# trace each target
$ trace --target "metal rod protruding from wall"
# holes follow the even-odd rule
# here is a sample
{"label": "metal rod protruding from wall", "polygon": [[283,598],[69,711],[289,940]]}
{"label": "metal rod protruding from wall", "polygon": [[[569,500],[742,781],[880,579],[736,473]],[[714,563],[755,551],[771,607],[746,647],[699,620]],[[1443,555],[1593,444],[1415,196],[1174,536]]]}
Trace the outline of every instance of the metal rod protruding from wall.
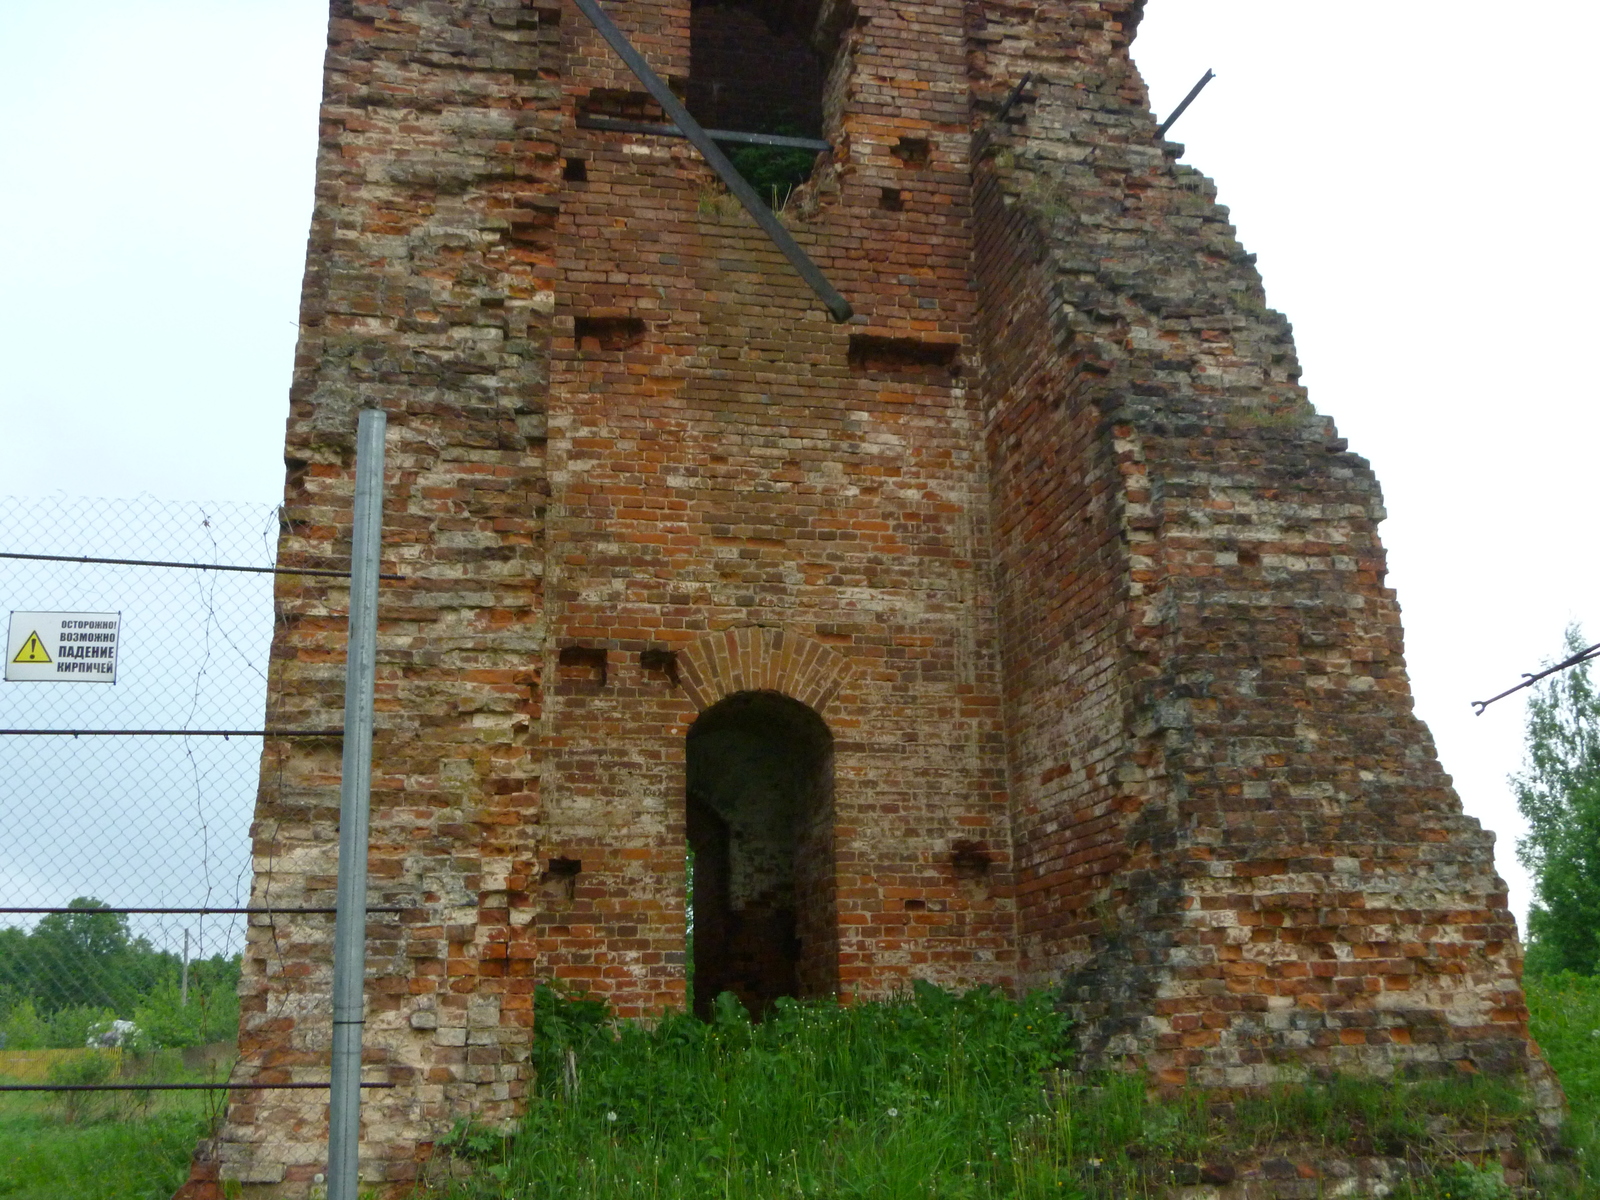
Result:
{"label": "metal rod protruding from wall", "polygon": [[340,813],[340,831],[334,947],[333,1026],[328,1163],[328,1200],[358,1200],[361,1066],[363,1024],[368,830],[372,755],[379,561],[381,543],[386,415],[379,409],[362,409],[358,423],[351,570]]}
{"label": "metal rod protruding from wall", "polygon": [[836,323],[849,321],[854,309],[835,288],[704,130],[595,0],[574,0],[581,11],[661,106],[670,122],[691,142],[823,303]]}
{"label": "metal rod protruding from wall", "polygon": [[1158,127],[1156,135],[1157,140],[1163,139],[1170,128],[1191,104],[1205,87],[1216,75],[1209,68],[1166,120]]}

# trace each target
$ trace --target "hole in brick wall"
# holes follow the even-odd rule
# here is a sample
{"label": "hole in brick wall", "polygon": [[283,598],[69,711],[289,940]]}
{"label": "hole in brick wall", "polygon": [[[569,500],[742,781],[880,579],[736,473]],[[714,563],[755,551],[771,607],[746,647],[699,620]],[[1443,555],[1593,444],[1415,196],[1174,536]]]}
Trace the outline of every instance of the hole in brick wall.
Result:
{"label": "hole in brick wall", "polygon": [[925,166],[930,160],[930,144],[928,139],[901,137],[890,152],[906,166]]}
{"label": "hole in brick wall", "polygon": [[[541,25],[559,24],[561,16],[560,5],[553,0],[522,0],[521,9],[531,11],[533,15],[532,26],[536,28]],[[529,27],[524,21],[518,21],[518,27]]]}
{"label": "hole in brick wall", "polygon": [[562,857],[549,859],[547,869],[541,879],[541,895],[547,899],[562,902],[569,902],[575,898],[576,880],[582,869],[582,864],[580,860]]}
{"label": "hole in brick wall", "polygon": [[692,855],[691,898],[693,930],[692,993],[695,1014],[708,1019],[717,995],[732,991],[757,1019],[781,996],[830,995],[837,987],[838,934],[832,899],[832,737],[821,717],[806,705],[774,691],[737,692],[705,710],[687,733],[687,837]]}
{"label": "hole in brick wall", "polygon": [[565,158],[563,174],[564,180],[571,182],[587,182],[588,179],[585,160],[581,158]]}
{"label": "hole in brick wall", "polygon": [[854,370],[874,373],[946,376],[957,373],[957,343],[928,342],[918,339],[856,334],[850,337],[848,355],[849,366]]}
{"label": "hole in brick wall", "polygon": [[537,245],[548,244],[559,210],[558,203],[547,197],[524,197],[518,207],[509,211],[507,215],[509,228],[508,235],[512,241]]}
{"label": "hole in brick wall", "polygon": [[646,327],[643,320],[634,316],[577,316],[574,325],[574,337],[576,346],[581,350],[620,351],[635,347],[643,341]]}
{"label": "hole in brick wall", "polygon": [[1250,567],[1255,567],[1260,565],[1261,558],[1258,551],[1246,549],[1242,549],[1237,552],[1238,561],[1241,566]]}
{"label": "hole in brick wall", "polygon": [[978,879],[987,876],[994,855],[983,843],[964,839],[955,841],[951,848],[951,863],[958,877],[970,879]]}
{"label": "hole in brick wall", "polygon": [[564,684],[593,687],[604,687],[607,679],[607,651],[602,648],[577,646],[568,646],[560,649],[558,656],[558,668],[560,681]]}
{"label": "hole in brick wall", "polygon": [[598,88],[592,90],[578,101],[578,110],[581,115],[606,117],[646,121],[658,123],[665,119],[660,107],[647,92]]}
{"label": "hole in brick wall", "polygon": [[640,652],[640,665],[645,671],[662,673],[675,685],[678,680],[676,653],[667,649],[652,648]]}
{"label": "hole in brick wall", "polygon": [[927,901],[920,899],[909,899],[904,901],[904,909],[907,911],[922,911],[927,909]]}
{"label": "hole in brick wall", "polygon": [[884,187],[881,191],[879,203],[880,209],[891,211],[903,211],[904,207],[903,193],[899,189]]}

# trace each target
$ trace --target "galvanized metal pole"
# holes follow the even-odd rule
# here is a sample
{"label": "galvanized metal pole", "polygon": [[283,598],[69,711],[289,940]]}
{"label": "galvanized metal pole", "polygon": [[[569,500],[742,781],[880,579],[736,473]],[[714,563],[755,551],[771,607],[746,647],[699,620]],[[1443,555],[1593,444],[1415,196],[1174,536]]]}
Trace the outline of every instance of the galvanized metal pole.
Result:
{"label": "galvanized metal pole", "polygon": [[373,728],[379,561],[382,523],[385,415],[381,410],[362,409],[358,422],[341,789],[340,833],[334,955],[333,1028],[327,1191],[328,1200],[358,1200],[359,1172],[360,1084],[362,1046],[368,831]]}

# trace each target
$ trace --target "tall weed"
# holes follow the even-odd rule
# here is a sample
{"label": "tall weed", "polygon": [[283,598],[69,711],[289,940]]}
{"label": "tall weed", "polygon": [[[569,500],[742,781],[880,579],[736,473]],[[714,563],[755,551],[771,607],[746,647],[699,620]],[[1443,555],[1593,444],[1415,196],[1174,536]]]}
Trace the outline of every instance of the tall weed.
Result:
{"label": "tall weed", "polygon": [[1384,1156],[1410,1163],[1394,1194],[1407,1200],[1496,1200],[1510,1195],[1499,1167],[1453,1149],[1449,1131],[1528,1142],[1535,1124],[1525,1097],[1512,1086],[1478,1076],[1391,1083],[1331,1079],[1226,1102],[1197,1092],[1162,1101],[1136,1073],[1084,1080],[1066,1071],[1068,1026],[1048,993],[1013,1000],[990,989],[954,996],[920,984],[898,1000],[846,1006],[784,1002],[760,1025],[752,1025],[734,996],[719,997],[711,1023],[671,1014],[653,1026],[613,1020],[602,1003],[541,988],[536,996],[536,1093],[514,1137],[464,1125],[448,1139],[432,1196],[469,1200],[561,1194],[567,1200],[807,1200],[1024,1200],[1166,1196],[1172,1186],[1221,1181],[1273,1154]]}
{"label": "tall weed", "polygon": [[1523,980],[1530,1012],[1530,1029],[1564,1088],[1569,1108],[1558,1156],[1542,1181],[1544,1193],[1553,1200],[1600,1200],[1600,1089],[1600,978],[1566,973],[1528,976]]}
{"label": "tall weed", "polygon": [[602,1004],[541,988],[537,998],[538,1095],[517,1138],[506,1143],[463,1129],[454,1144],[480,1161],[479,1181],[459,1188],[457,1195],[604,1197],[873,1197],[877,1199],[1068,1195],[1067,1181],[1037,1149],[1036,1131],[1051,1121],[1046,1072],[1064,1063],[1067,1024],[1044,993],[1017,1002],[986,988],[957,997],[920,983],[913,994],[893,1002],[837,1006],[782,1001],[765,1021],[753,1026],[734,996],[719,997],[712,1023],[672,1014],[653,1027],[610,1020]]}

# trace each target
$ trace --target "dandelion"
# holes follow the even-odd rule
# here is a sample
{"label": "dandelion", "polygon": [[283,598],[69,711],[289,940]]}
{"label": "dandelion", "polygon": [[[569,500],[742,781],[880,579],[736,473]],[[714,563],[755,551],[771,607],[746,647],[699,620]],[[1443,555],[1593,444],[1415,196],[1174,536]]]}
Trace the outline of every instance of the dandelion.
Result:
{"label": "dandelion", "polygon": [[887,1114],[890,1118],[894,1118],[898,1117],[899,1113],[897,1108],[892,1107],[887,1110]]}
{"label": "dandelion", "polygon": [[614,1111],[608,1111],[606,1115],[606,1120],[611,1123],[618,1121],[618,1114]]}

